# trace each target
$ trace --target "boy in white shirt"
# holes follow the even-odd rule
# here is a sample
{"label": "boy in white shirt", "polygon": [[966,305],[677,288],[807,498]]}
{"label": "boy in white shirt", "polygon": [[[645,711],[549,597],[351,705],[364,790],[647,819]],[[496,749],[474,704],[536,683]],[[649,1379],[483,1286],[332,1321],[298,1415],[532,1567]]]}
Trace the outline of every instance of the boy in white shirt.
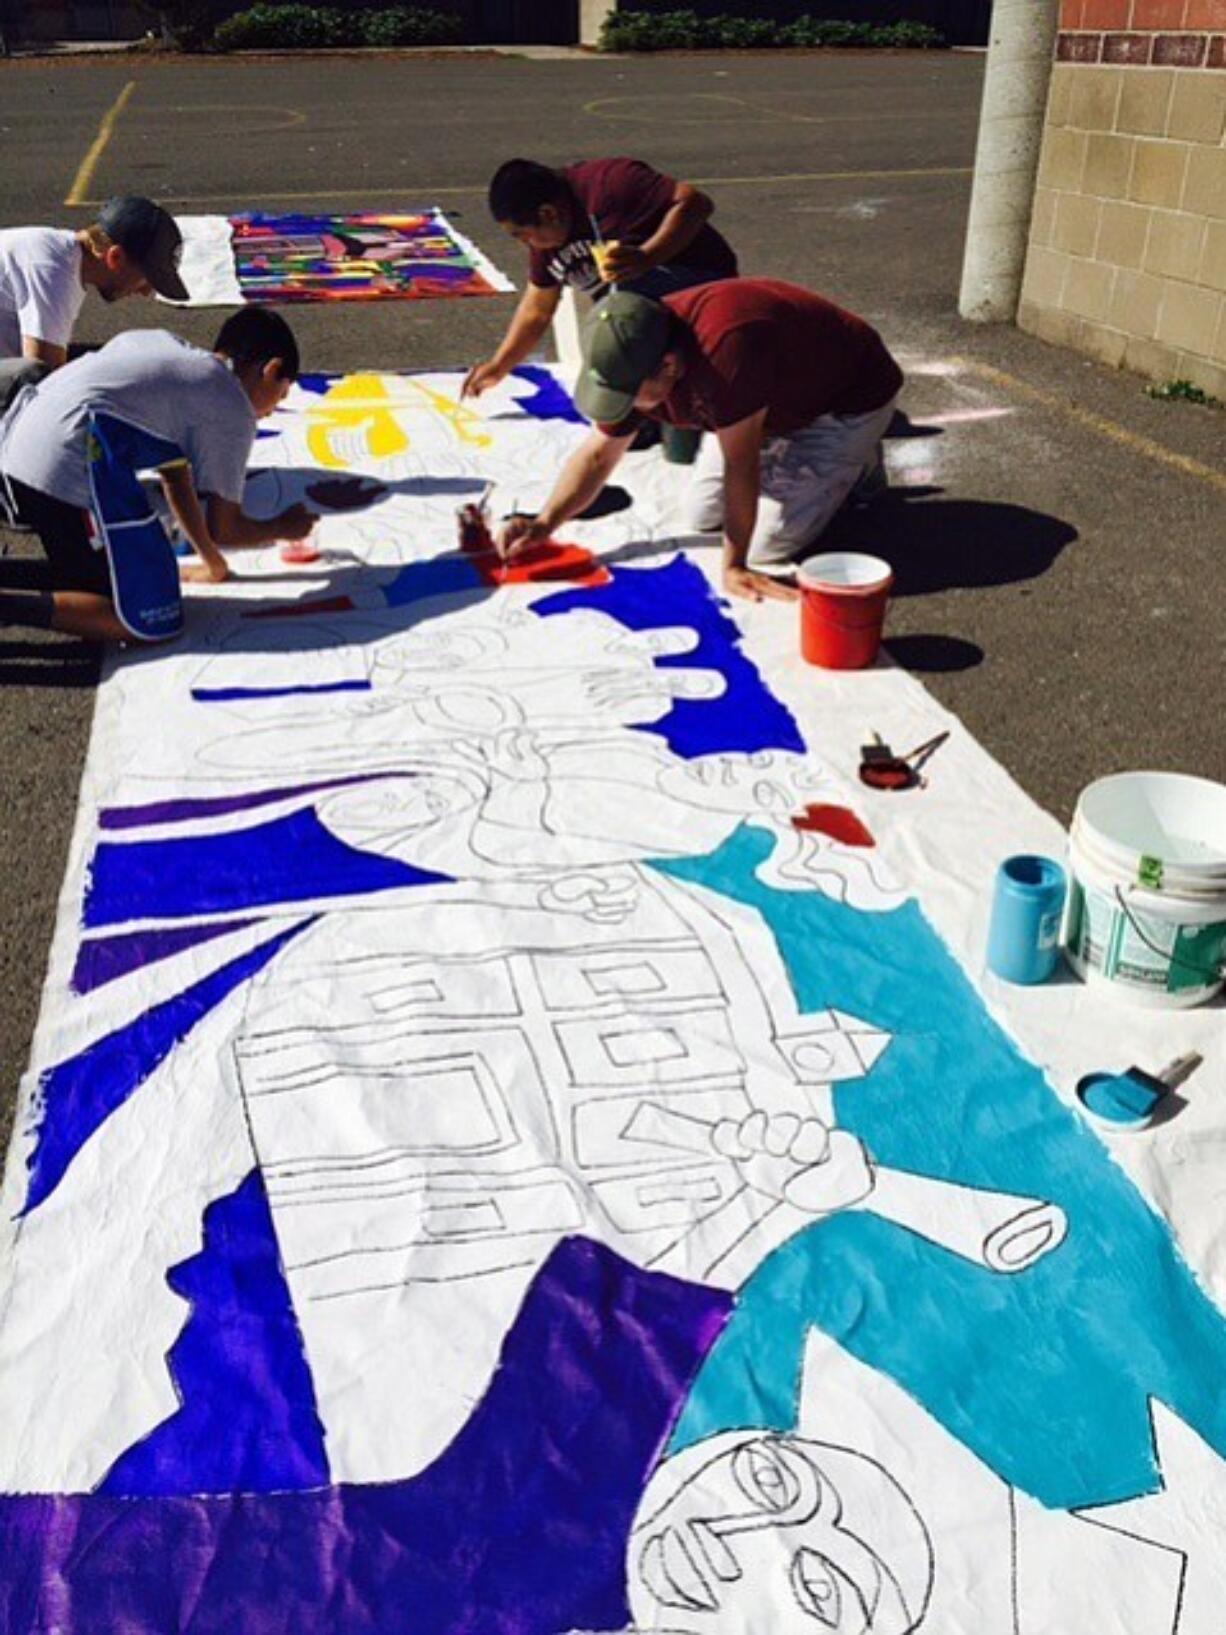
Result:
{"label": "boy in white shirt", "polygon": [[88,289],[93,288],[108,303],[131,296],[157,293],[173,300],[186,300],[188,293],[176,269],[182,248],[181,232],[172,217],[161,207],[141,196],[111,198],[93,225],[79,230],[44,227],[0,229],[0,413],[16,396],[19,389],[65,363],[74,327]]}
{"label": "boy in white shirt", "polygon": [[[246,547],[306,536],[315,521],[314,513],[298,504],[268,521],[249,518],[241,510],[245,475],[258,419],[274,412],[299,372],[298,346],[286,321],[266,308],[246,307],[226,320],[210,353],[159,329],[130,331],[51,375],[16,404],[0,428],[0,474],[18,518],[38,533],[52,568],[52,594],[0,590],[0,624],[48,628],[94,640],[157,641],[177,635],[183,625],[178,579],[224,581],[229,571],[220,546]],[[172,513],[201,560],[182,569],[140,486],[138,471],[156,469]]]}

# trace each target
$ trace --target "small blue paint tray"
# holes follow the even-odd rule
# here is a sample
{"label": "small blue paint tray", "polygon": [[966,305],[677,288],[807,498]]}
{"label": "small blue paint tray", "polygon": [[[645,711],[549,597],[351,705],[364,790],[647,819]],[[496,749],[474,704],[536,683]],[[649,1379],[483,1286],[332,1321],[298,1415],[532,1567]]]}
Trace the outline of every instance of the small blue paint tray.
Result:
{"label": "small blue paint tray", "polygon": [[1086,1114],[1101,1127],[1119,1132],[1141,1130],[1151,1124],[1161,1102],[1200,1065],[1202,1059],[1197,1053],[1190,1053],[1173,1061],[1157,1075],[1133,1066],[1122,1073],[1095,1072],[1085,1075],[1076,1086],[1076,1096]]}

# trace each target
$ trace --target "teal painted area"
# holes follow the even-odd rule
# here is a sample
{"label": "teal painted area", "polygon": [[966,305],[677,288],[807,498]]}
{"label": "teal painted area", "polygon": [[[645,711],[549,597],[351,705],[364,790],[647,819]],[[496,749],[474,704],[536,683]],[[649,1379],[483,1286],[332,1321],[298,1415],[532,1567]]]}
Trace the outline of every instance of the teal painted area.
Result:
{"label": "teal painted area", "polygon": [[1051,1507],[1093,1506],[1159,1488],[1146,1399],[1159,1397],[1226,1458],[1226,1321],[1201,1291],[1165,1227],[1083,1124],[1004,1035],[914,902],[885,914],[861,913],[813,892],[777,892],[752,877],[772,842],[759,832],[743,829],[710,857],[659,865],[662,871],[758,907],[778,940],[802,1009],[843,1008],[893,1033],[894,1040],[869,1076],[836,1089],[838,1122],[860,1135],[879,1164],[1060,1203],[1070,1220],[1066,1242],[1030,1270],[1009,1276],[993,1273],[867,1213],[845,1214],[816,1224],[767,1258],[740,1292],[736,1312],[703,1368],[675,1433],[674,1449],[738,1425],[793,1428],[805,1336],[814,1325],[898,1382],[1003,1478]]}

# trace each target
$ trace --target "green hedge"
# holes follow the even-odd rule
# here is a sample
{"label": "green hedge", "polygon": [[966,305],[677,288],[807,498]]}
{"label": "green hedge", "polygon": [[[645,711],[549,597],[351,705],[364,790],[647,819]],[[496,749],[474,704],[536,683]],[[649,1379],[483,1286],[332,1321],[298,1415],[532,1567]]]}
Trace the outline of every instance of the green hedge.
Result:
{"label": "green hedge", "polygon": [[826,47],[856,47],[931,48],[945,44],[938,30],[917,21],[888,24],[828,20],[805,16],[785,25],[756,17],[722,16],[703,18],[693,11],[682,10],[656,13],[611,13],[600,28],[599,49],[608,52],[746,48]]}
{"label": "green hedge", "polygon": [[432,11],[398,7],[365,11],[351,11],[301,4],[257,4],[225,20],[213,34],[213,46],[222,51],[248,49],[305,49],[334,47],[393,47],[455,44],[461,37],[461,24],[456,17]]}

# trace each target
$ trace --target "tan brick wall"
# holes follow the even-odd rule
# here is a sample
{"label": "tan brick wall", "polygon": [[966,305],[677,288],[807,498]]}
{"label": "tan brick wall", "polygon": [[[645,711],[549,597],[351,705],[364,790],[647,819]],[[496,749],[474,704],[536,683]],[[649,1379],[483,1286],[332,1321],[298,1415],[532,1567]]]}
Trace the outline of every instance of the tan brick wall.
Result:
{"label": "tan brick wall", "polygon": [[[1119,36],[1102,35],[1097,59],[1091,59],[1083,33],[1062,34],[1051,86],[1018,323],[1029,331],[1156,378],[1187,378],[1226,400],[1226,66],[1165,66],[1174,59],[1190,60],[1197,53],[1167,45],[1154,67],[1154,44],[1110,46]],[[1119,0],[1080,0],[1086,8],[1117,4]],[[1071,13],[1083,29],[1093,11]],[[1104,50],[1129,61],[1102,61]],[[1206,0],[1180,0],[1192,7]]]}

